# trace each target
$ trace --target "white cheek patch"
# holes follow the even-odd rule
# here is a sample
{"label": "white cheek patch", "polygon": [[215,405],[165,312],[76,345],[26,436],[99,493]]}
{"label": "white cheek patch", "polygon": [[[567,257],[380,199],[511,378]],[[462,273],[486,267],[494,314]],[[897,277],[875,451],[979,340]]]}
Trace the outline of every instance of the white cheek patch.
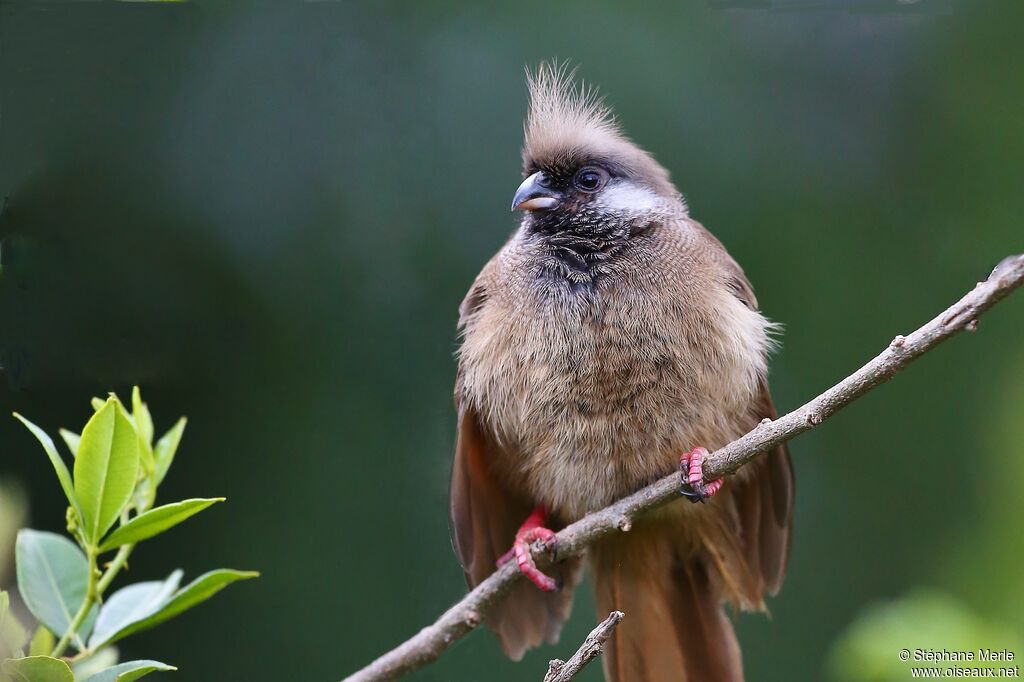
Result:
{"label": "white cheek patch", "polygon": [[646,214],[661,209],[665,203],[665,199],[645,186],[626,180],[617,179],[610,182],[600,193],[594,203],[597,208],[607,212],[629,215],[637,215]]}

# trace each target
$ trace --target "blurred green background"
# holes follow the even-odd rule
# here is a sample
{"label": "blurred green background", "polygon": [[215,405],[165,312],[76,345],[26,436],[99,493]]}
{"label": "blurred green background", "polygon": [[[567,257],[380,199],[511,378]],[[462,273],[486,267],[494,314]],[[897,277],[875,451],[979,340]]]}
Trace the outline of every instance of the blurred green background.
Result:
{"label": "blurred green background", "polygon": [[[948,305],[1024,242],[1024,45],[1020,2],[780,2],[719,3],[516,2],[504,8],[437,3],[233,5],[0,4],[0,363],[0,414],[17,410],[51,432],[85,423],[89,397],[140,383],[161,432],[183,413],[191,418],[163,499],[224,494],[229,501],[141,550],[131,559],[131,580],[154,579],[181,565],[190,576],[219,565],[259,569],[264,575],[152,632],[126,640],[122,655],[178,664],[176,679],[339,679],[417,631],[465,592],[448,537],[445,495],[455,426],[451,398],[457,305],[478,270],[516,226],[507,204],[520,179],[518,149],[525,106],[523,67],[553,57],[572,60],[601,89],[631,135],[670,169],[694,212],[745,266],[767,315],[785,324],[782,350],[774,357],[772,384],[781,411],[797,406]],[[790,578],[768,617],[741,616],[738,627],[750,680],[907,680],[897,649],[975,643],[1014,648],[1024,632],[1024,294],[985,316],[976,335],[955,340],[793,445],[799,488]],[[5,541],[23,497],[32,527],[62,530],[65,505],[49,464],[28,432],[10,417],[0,419],[0,477]],[[585,589],[561,643],[510,664],[487,632],[474,633],[413,680],[540,680],[549,658],[569,655],[595,621]],[[580,679],[601,679],[597,665]]]}

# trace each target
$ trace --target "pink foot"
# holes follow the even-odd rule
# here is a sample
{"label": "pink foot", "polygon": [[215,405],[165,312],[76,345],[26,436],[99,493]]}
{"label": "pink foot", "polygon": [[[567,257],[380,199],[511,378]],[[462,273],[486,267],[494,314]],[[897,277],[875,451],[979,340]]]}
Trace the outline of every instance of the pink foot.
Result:
{"label": "pink foot", "polygon": [[497,566],[502,566],[514,557],[521,572],[541,590],[549,592],[557,589],[557,584],[554,579],[546,575],[537,568],[531,553],[531,545],[539,539],[553,548],[555,540],[555,532],[543,526],[546,520],[546,511],[542,506],[538,506],[523,523],[517,532],[512,548],[497,560]]}
{"label": "pink foot", "polygon": [[708,454],[707,448],[697,447],[680,457],[680,468],[682,479],[682,484],[681,494],[692,502],[702,502],[711,497],[721,489],[723,482],[721,478],[708,482],[704,482],[702,467],[703,460]]}

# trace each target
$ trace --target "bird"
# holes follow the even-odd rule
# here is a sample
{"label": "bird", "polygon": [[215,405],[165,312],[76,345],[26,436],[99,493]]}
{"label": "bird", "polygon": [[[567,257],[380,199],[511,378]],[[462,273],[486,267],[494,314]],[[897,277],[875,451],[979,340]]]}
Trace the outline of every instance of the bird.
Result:
{"label": "bird", "polygon": [[[693,218],[665,168],[627,136],[609,106],[566,65],[548,62],[527,73],[529,100],[522,151],[523,177],[511,204],[523,218],[509,239],[476,277],[459,308],[456,390],[457,431],[448,506],[453,545],[471,589],[509,560],[526,576],[486,618],[508,657],[518,661],[527,649],[557,641],[585,565],[591,573],[598,612],[622,611],[627,615],[605,646],[602,661],[609,682],[742,681],[741,652],[727,610],[766,611],[765,598],[780,591],[789,555],[795,484],[789,452],[782,445],[739,468],[725,480],[705,481],[702,466],[707,454],[744,434],[764,419],[777,417],[767,384],[768,357],[775,345],[777,326],[761,313],[749,280],[718,239]],[[530,554],[532,542],[555,543],[555,531],[675,471],[680,471],[680,497],[588,548],[585,558],[569,558],[541,571]]]}

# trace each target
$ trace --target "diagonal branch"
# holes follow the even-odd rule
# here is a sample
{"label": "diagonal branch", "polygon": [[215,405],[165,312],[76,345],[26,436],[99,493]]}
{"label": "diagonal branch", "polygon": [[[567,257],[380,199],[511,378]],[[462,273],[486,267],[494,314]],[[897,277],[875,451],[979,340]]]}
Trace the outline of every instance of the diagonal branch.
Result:
{"label": "diagonal branch", "polygon": [[[988,278],[938,316],[907,336],[896,336],[887,348],[858,370],[804,405],[773,421],[766,419],[747,434],[711,454],[704,462],[705,478],[713,479],[732,472],[745,463],[821,423],[834,413],[865,393],[888,380],[912,361],[962,330],[975,330],[979,316],[1024,283],[1024,254],[1003,259]],[[457,640],[478,626],[489,610],[521,576],[513,561],[499,569],[448,610],[433,624],[426,627],[410,639],[347,678],[344,682],[366,682],[395,679],[435,660]],[[603,509],[588,515],[558,532],[556,542],[560,559],[578,555],[589,545],[605,535],[629,530],[636,515],[678,498],[679,476],[674,473]],[[544,547],[534,546],[534,555],[542,556]]]}
{"label": "diagonal branch", "polygon": [[575,654],[567,661],[557,659],[550,661],[548,671],[542,682],[567,682],[577,675],[592,660],[603,653],[603,646],[624,616],[622,611],[612,611],[607,618],[594,628],[581,645]]}

